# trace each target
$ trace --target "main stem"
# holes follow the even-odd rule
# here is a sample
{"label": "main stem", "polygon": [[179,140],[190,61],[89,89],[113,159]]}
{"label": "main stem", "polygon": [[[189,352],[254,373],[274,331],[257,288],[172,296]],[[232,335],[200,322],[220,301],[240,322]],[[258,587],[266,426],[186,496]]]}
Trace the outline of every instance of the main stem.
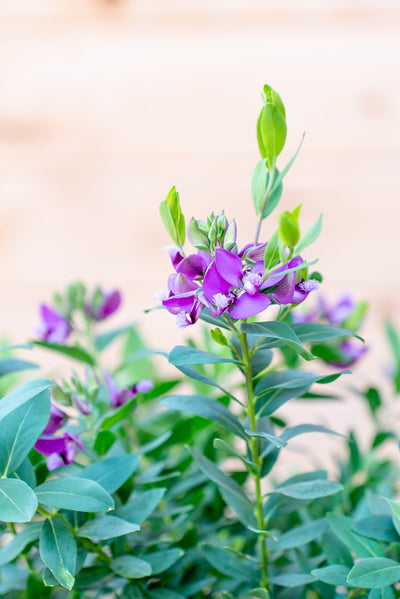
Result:
{"label": "main stem", "polygon": [[[251,459],[256,466],[256,473],[252,474],[254,479],[256,494],[256,499],[255,514],[259,530],[258,539],[260,549],[261,567],[261,586],[267,590],[269,589],[268,570],[268,554],[266,542],[266,524],[263,512],[263,500],[261,488],[261,481],[262,459],[259,454],[258,441],[256,437],[251,437],[250,442]],[[249,421],[251,431],[257,432],[257,422],[255,410],[255,402],[253,390],[253,379],[251,369],[251,359],[246,334],[241,331],[240,338],[245,369],[247,400],[247,414]]]}

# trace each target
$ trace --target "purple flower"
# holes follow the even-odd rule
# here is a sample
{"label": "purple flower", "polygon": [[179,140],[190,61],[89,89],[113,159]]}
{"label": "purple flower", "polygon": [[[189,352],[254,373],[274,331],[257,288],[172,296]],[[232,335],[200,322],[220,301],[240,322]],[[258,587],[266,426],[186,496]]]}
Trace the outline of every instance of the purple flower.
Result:
{"label": "purple flower", "polygon": [[182,273],[170,275],[168,282],[168,289],[164,294],[162,301],[163,306],[171,313],[177,316],[176,321],[178,328],[183,328],[197,321],[203,308],[203,304],[199,300],[196,292],[200,291],[199,285],[192,280],[190,280],[186,274]]}
{"label": "purple flower", "polygon": [[38,452],[49,456],[47,460],[47,466],[48,470],[53,470],[59,466],[68,465],[74,461],[78,448],[83,451],[84,447],[79,437],[68,432],[65,432],[62,437],[50,436],[43,436],[38,439],[34,447]]}
{"label": "purple flower", "polygon": [[40,312],[41,320],[33,328],[33,334],[43,341],[56,344],[63,344],[68,339],[71,329],[68,320],[50,307],[44,304],[40,305]]}
{"label": "purple flower", "polygon": [[340,359],[331,362],[331,365],[339,368],[343,368],[348,367],[352,365],[360,359],[367,351],[367,347],[360,341],[349,338],[343,341],[338,345],[338,349],[341,355]]}
{"label": "purple flower", "polygon": [[323,315],[332,325],[339,325],[344,323],[350,316],[353,312],[356,307],[354,300],[349,293],[343,293],[336,302],[336,303],[331,306],[327,305],[323,298],[321,298],[321,308]]}
{"label": "purple flower", "polygon": [[86,313],[92,318],[98,322],[107,318],[119,309],[122,301],[121,293],[117,290],[108,290],[108,291],[98,288],[93,297],[91,304],[86,304]]}
{"label": "purple flower", "polygon": [[42,434],[45,435],[51,435],[57,431],[65,422],[67,419],[67,415],[59,409],[56,405],[51,402],[50,414],[50,418],[48,423]]}
{"label": "purple flower", "polygon": [[112,406],[116,408],[120,407],[136,396],[140,393],[144,394],[151,390],[154,386],[153,382],[147,379],[143,379],[131,387],[124,387],[118,389],[112,376],[106,371],[104,371],[104,376],[109,392]]}

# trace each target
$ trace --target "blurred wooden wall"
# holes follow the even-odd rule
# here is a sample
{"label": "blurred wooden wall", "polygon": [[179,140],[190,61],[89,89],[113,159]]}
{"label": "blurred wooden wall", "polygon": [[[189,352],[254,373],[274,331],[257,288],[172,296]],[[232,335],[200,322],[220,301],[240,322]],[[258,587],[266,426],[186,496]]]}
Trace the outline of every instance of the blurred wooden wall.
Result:
{"label": "blurred wooden wall", "polygon": [[[304,228],[308,227],[322,210],[325,214],[323,235],[306,257],[320,256],[319,268],[325,275],[324,290],[333,296],[346,288],[371,302],[370,319],[365,332],[372,348],[363,372],[378,372],[386,359],[379,323],[386,314],[400,322],[400,278],[399,274],[400,170],[400,4],[394,0],[77,0],[2,0],[0,7],[0,268],[2,281],[0,330],[18,341],[24,339],[36,317],[37,304],[73,279],[121,287],[126,300],[119,321],[139,320],[154,344],[166,349],[183,336],[174,327],[173,318],[159,311],[145,316],[142,309],[155,304],[151,293],[164,285],[170,268],[162,248],[169,243],[158,216],[158,204],[173,184],[178,187],[186,216],[205,217],[210,211],[224,208],[229,217],[236,215],[242,244],[253,237],[255,222],[249,193],[251,173],[258,158],[255,131],[262,86],[266,81],[280,91],[287,108],[288,138],[281,165],[295,152],[303,131],[307,134],[300,156],[287,179],[281,208],[291,209],[302,202]],[[275,224],[274,218],[263,230],[266,239]]]}

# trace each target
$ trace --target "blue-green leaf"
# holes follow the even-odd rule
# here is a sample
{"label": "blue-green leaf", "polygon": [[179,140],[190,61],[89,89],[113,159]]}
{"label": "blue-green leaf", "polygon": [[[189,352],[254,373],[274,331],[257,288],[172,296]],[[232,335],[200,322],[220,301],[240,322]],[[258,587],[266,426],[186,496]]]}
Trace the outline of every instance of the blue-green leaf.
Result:
{"label": "blue-green leaf", "polygon": [[94,481],[76,477],[67,477],[48,481],[37,487],[36,493],[39,503],[54,507],[85,512],[107,512],[114,508],[114,502],[111,496],[101,485]]}
{"label": "blue-green leaf", "polygon": [[41,379],[30,381],[13,390],[2,399],[0,403],[0,422],[9,414],[23,405],[32,400],[46,389],[48,389],[55,384],[49,380]]}
{"label": "blue-green leaf", "polygon": [[10,358],[6,359],[0,360],[0,377],[12,373],[29,369],[34,369],[38,368],[38,365],[30,362],[17,359]]}
{"label": "blue-green leaf", "polygon": [[162,405],[171,409],[181,411],[205,418],[219,424],[230,431],[244,439],[248,438],[243,427],[236,417],[222,404],[205,396],[197,395],[172,395],[164,398],[161,402]]}
{"label": "blue-green leaf", "polygon": [[271,322],[255,323],[244,323],[241,328],[243,332],[259,337],[264,337],[273,344],[276,340],[278,343],[277,347],[282,342],[293,350],[307,360],[313,360],[314,356],[302,346],[299,339],[291,327],[282,322],[272,321]]}
{"label": "blue-green leaf", "polygon": [[379,589],[394,584],[400,580],[400,563],[391,559],[383,557],[369,557],[371,558],[360,559],[353,567],[348,575],[347,582],[353,586],[371,589]]}
{"label": "blue-green leaf", "polygon": [[146,562],[150,564],[152,574],[155,575],[159,574],[167,570],[174,564],[183,556],[184,552],[182,549],[178,548],[169,549],[145,554],[143,557]]}
{"label": "blue-green leaf", "polygon": [[222,548],[210,545],[203,545],[201,548],[201,552],[213,568],[229,577],[246,580],[254,584],[254,582],[259,580],[259,572],[249,560],[241,559],[227,550]]}
{"label": "blue-green leaf", "polygon": [[358,534],[381,541],[400,543],[400,537],[393,525],[392,519],[390,515],[372,515],[356,521],[353,528]]}
{"label": "blue-green leaf", "polygon": [[95,364],[95,360],[84,348],[77,345],[73,346],[64,345],[60,344],[54,344],[42,341],[33,341],[34,345],[59,353],[76,360],[94,366]]}
{"label": "blue-green leaf", "polygon": [[158,488],[145,491],[134,491],[126,504],[116,509],[114,513],[117,516],[132,523],[136,523],[140,525],[155,509],[163,497],[166,491],[166,488]]}
{"label": "blue-green leaf", "polygon": [[299,255],[302,251],[317,239],[321,231],[323,215],[321,213],[316,221],[304,235],[299,242],[295,248],[295,255]]}
{"label": "blue-green leaf", "polygon": [[39,547],[41,557],[44,563],[61,585],[71,591],[75,581],[75,574],[77,550],[76,541],[64,522],[56,518],[48,518],[44,524],[41,533]]}
{"label": "blue-green leaf", "polygon": [[315,581],[315,578],[310,574],[304,573],[300,573],[286,572],[281,574],[273,575],[270,578],[270,582],[273,584],[284,587],[292,588],[305,585]]}
{"label": "blue-green leaf", "polygon": [[274,493],[279,493],[292,498],[309,500],[329,496],[335,494],[343,489],[341,484],[333,481],[321,480],[316,480],[312,481],[304,481],[281,485],[274,490]]}
{"label": "blue-green leaf", "polygon": [[108,458],[95,462],[83,469],[80,476],[85,479],[89,479],[96,482],[104,488],[110,494],[115,492],[134,473],[138,466],[139,460],[138,456],[134,454],[126,454],[124,455]]}
{"label": "blue-green leaf", "polygon": [[293,528],[282,534],[274,545],[274,550],[277,551],[285,550],[301,546],[314,540],[320,537],[327,528],[328,524],[325,518],[312,521]]}
{"label": "blue-green leaf", "polygon": [[368,599],[395,599],[395,595],[393,590],[392,587],[387,587],[379,589],[372,589],[368,595]]}
{"label": "blue-green leaf", "polygon": [[168,361],[175,366],[183,366],[204,364],[225,363],[233,363],[240,364],[237,360],[212,354],[195,348],[183,346],[175,346],[168,356]]}
{"label": "blue-green leaf", "polygon": [[307,323],[292,323],[290,326],[302,343],[317,343],[340,338],[345,337],[356,337],[362,339],[352,331],[339,327],[321,323],[305,322]]}
{"label": "blue-green leaf", "polygon": [[105,515],[88,521],[78,529],[77,534],[82,537],[87,538],[95,542],[99,542],[100,541],[126,535],[140,530],[140,526],[137,524],[131,523],[112,515]]}
{"label": "blue-green leaf", "polygon": [[198,465],[205,475],[218,485],[219,490],[224,500],[235,512],[242,523],[247,527],[253,530],[257,528],[257,522],[254,515],[253,506],[251,502],[241,488],[232,478],[225,474],[209,460],[192,449],[192,454]]}
{"label": "blue-green leaf", "polygon": [[327,584],[335,586],[340,586],[349,587],[349,584],[347,582],[347,577],[350,570],[348,567],[340,564],[335,564],[312,570],[311,574],[316,578],[321,581]]}
{"label": "blue-green leaf", "polygon": [[113,571],[117,574],[123,577],[136,579],[145,577],[150,576],[152,572],[150,564],[143,560],[138,558],[131,555],[125,555],[115,558],[110,564]]}
{"label": "blue-green leaf", "polygon": [[0,520],[7,522],[27,522],[31,520],[36,511],[38,504],[36,496],[32,489],[23,481],[16,479],[10,479],[2,478],[0,481]]}
{"label": "blue-green leaf", "polygon": [[330,527],[337,537],[353,552],[359,557],[363,558],[375,556],[382,557],[384,555],[380,544],[376,541],[360,535],[353,531],[354,521],[352,518],[338,514],[331,513],[327,516]]}
{"label": "blue-green leaf", "polygon": [[9,473],[15,471],[22,463],[46,426],[50,417],[50,395],[48,390],[46,389],[14,410],[2,419],[0,430],[0,444],[1,448],[0,457],[0,475],[5,476]]}
{"label": "blue-green leaf", "polygon": [[14,559],[24,550],[26,546],[35,541],[39,538],[43,522],[35,522],[29,524],[20,532],[13,537],[7,544],[0,547],[0,566],[10,562]]}
{"label": "blue-green leaf", "polygon": [[95,347],[98,352],[103,351],[107,347],[116,339],[125,334],[130,332],[134,325],[128,325],[96,336],[94,342]]}

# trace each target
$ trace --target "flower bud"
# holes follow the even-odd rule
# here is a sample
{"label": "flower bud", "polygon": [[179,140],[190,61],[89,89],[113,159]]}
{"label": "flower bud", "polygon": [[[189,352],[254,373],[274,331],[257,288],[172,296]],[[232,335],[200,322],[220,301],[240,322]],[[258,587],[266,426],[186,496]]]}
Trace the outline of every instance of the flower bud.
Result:
{"label": "flower bud", "polygon": [[180,206],[179,199],[179,195],[174,185],[169,192],[165,200],[160,203],[160,214],[165,227],[170,236],[176,245],[180,247],[183,247],[185,240],[185,221]]}
{"label": "flower bud", "polygon": [[277,157],[283,149],[285,143],[287,130],[286,126],[285,109],[282,101],[278,93],[269,86],[265,84],[264,91],[265,103],[260,113],[257,125],[257,136],[260,153],[262,158],[266,158],[269,169],[275,162]]}

